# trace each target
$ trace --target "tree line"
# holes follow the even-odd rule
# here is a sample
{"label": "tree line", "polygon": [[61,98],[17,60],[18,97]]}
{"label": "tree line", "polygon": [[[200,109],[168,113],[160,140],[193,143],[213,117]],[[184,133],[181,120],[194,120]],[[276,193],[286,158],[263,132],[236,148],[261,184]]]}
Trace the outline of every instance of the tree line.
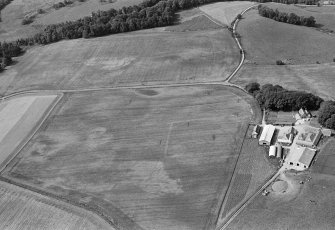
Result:
{"label": "tree line", "polygon": [[266,84],[261,87],[258,83],[253,82],[248,84],[245,88],[249,93],[253,95],[259,104],[262,108],[271,110],[276,111],[296,111],[302,108],[309,110],[315,110],[319,109],[323,99],[310,93],[305,92],[301,91],[288,90],[279,85]]}
{"label": "tree line", "polygon": [[335,101],[326,101],[322,103],[320,108],[319,111],[318,118],[318,122],[326,128],[335,129]]}
{"label": "tree line", "polygon": [[290,24],[306,26],[311,27],[315,27],[316,25],[316,21],[314,17],[312,16],[309,17],[299,16],[293,13],[287,14],[289,13],[277,11],[279,10],[278,9],[274,10],[266,6],[260,5],[258,7],[258,11],[261,16],[272,19],[277,21],[286,23]]}

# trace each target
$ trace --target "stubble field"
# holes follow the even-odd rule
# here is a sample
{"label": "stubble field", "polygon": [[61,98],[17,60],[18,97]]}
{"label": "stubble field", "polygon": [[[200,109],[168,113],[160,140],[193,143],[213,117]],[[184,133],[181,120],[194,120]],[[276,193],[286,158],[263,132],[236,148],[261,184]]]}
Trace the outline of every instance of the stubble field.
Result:
{"label": "stubble field", "polygon": [[51,229],[84,230],[113,230],[114,228],[96,216],[83,210],[79,210],[66,204],[55,201],[45,197],[6,183],[0,181],[0,229],[6,230]]}
{"label": "stubble field", "polygon": [[86,40],[82,39],[58,42],[47,46],[33,48],[24,55],[18,58],[18,63],[6,70],[0,79],[1,91],[8,93],[21,90],[40,89],[73,89],[127,85],[158,84],[189,82],[205,82],[223,80],[238,66],[239,54],[236,50],[235,43],[227,30],[213,30],[209,31],[183,32],[178,33],[166,32],[139,32],[122,35],[116,35]]}
{"label": "stubble field", "polygon": [[222,194],[226,191],[233,167],[246,130],[245,122],[251,118],[250,107],[244,99],[248,99],[237,90],[223,87],[178,87],[162,89],[104,91],[68,94],[38,134],[12,163],[6,172],[5,176],[74,200],[102,210],[121,226],[133,229],[200,229],[214,225],[213,220],[217,217]]}

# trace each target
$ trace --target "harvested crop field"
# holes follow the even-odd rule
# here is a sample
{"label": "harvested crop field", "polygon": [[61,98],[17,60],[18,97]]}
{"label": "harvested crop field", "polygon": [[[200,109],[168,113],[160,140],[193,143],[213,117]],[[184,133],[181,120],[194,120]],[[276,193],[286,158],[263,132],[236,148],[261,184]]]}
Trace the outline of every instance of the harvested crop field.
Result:
{"label": "harvested crop field", "polygon": [[244,86],[250,82],[256,81],[263,85],[268,83],[281,85],[285,88],[295,90],[304,90],[318,95],[326,99],[335,99],[334,83],[335,69],[335,64],[325,64],[303,65],[288,65],[284,66],[270,65],[259,65],[245,64],[240,71],[232,80],[232,82]]}
{"label": "harvested crop field", "polygon": [[6,70],[0,79],[1,92],[7,93],[20,90],[39,89],[69,89],[92,88],[126,85],[160,84],[201,81],[216,81],[225,79],[237,66],[240,58],[235,43],[227,30],[215,30],[211,31],[183,32],[178,33],[168,32],[158,32],[148,33],[147,31],[116,35],[92,39],[82,39],[58,42],[47,46],[32,48],[24,55],[18,58],[18,63]]}
{"label": "harvested crop field", "polygon": [[251,6],[256,4],[254,2],[244,1],[232,1],[230,2],[220,2],[212,4],[205,5],[200,7],[202,11],[210,16],[214,19],[220,22],[225,25],[230,26],[231,22],[236,18],[236,16],[244,10]]}
{"label": "harvested crop field", "polygon": [[244,99],[249,99],[237,89],[218,87],[195,87],[155,88],[148,90],[117,90],[67,94],[53,115],[46,121],[45,125],[7,169],[5,176],[74,200],[102,210],[120,225],[128,229],[202,229],[206,226],[212,226],[210,221],[218,215],[219,199],[226,190],[246,129],[245,123],[251,118],[250,106]]}
{"label": "harvested crop field", "polygon": [[48,230],[62,229],[73,230],[113,230],[114,228],[96,216],[88,212],[72,207],[71,206],[61,202],[52,200],[39,194],[35,194],[31,192],[9,184],[8,183],[0,182],[0,229],[7,230],[39,229]]}
{"label": "harvested crop field", "polygon": [[249,62],[260,64],[271,64],[275,65],[277,60],[281,60],[291,64],[314,64],[318,62],[323,63],[329,63],[333,61],[335,50],[334,42],[335,38],[334,35],[326,34],[309,27],[299,26],[278,22],[274,20],[262,17],[259,15],[257,10],[251,10],[244,15],[244,19],[239,23],[238,30],[242,38],[242,44],[246,51],[246,57]]}
{"label": "harvested crop field", "polygon": [[17,97],[6,100],[0,103],[0,151],[0,166],[2,167],[5,162],[11,155],[20,145],[29,135],[33,130],[36,124],[42,119],[46,112],[57,97],[56,95],[47,95],[43,96],[29,96]]}
{"label": "harvested crop field", "polygon": [[[294,172],[286,172],[285,176],[290,178],[296,186],[296,191],[292,192],[279,193],[271,190],[270,194],[267,196],[258,195],[255,200],[244,209],[231,223],[226,229],[233,230],[255,230],[278,229],[313,230],[333,229],[335,222],[334,218],[335,208],[334,200],[335,198],[335,177],[316,173],[301,173],[296,175]],[[300,181],[304,181],[304,184],[299,184]],[[309,175],[312,179],[308,180]]]}

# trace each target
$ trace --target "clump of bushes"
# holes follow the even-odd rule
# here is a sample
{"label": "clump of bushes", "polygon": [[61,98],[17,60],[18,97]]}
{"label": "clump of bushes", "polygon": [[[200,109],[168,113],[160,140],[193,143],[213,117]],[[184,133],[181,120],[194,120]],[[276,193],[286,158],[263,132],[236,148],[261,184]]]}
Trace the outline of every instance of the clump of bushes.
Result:
{"label": "clump of bushes", "polygon": [[58,9],[64,7],[73,3],[71,0],[65,0],[62,2],[56,3],[52,6],[56,9]]}
{"label": "clump of bushes", "polygon": [[259,83],[253,82],[248,84],[245,88],[249,93],[253,95],[259,104],[262,108],[271,110],[276,111],[295,111],[301,108],[305,108],[309,110],[317,110],[320,106],[323,101],[323,99],[310,93],[305,92],[301,91],[288,90],[279,85],[266,84],[260,87]]}
{"label": "clump of bushes", "polygon": [[34,16],[29,16],[31,17],[26,17],[22,20],[21,24],[24,25],[31,24],[34,20]]}
{"label": "clump of bushes", "polygon": [[293,13],[287,14],[289,13],[283,12],[279,12],[278,9],[274,10],[266,6],[260,5],[258,7],[258,11],[261,16],[269,18],[277,21],[286,23],[290,24],[299,25],[310,27],[315,27],[316,25],[316,21],[314,17],[312,16],[309,17],[299,16]]}
{"label": "clump of bushes", "polygon": [[278,65],[286,65],[284,64],[286,63],[281,60],[277,60],[276,63]]}
{"label": "clump of bushes", "polygon": [[333,101],[326,101],[322,103],[320,108],[319,111],[318,122],[325,127],[332,129],[335,129],[335,102]]}

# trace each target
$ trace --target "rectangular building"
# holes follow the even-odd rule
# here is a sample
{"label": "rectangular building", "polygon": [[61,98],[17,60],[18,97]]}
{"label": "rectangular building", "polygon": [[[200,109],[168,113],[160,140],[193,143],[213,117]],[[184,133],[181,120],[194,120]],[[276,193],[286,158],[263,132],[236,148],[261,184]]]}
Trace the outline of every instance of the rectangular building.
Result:
{"label": "rectangular building", "polygon": [[275,131],[275,127],[272,125],[265,125],[262,132],[259,140],[259,144],[262,145],[268,145],[268,147],[271,143],[271,141],[273,137]]}
{"label": "rectangular building", "polygon": [[298,147],[289,153],[284,161],[284,163],[287,169],[294,169],[300,171],[309,168],[315,156],[316,152],[316,150],[310,148],[304,147]]}

